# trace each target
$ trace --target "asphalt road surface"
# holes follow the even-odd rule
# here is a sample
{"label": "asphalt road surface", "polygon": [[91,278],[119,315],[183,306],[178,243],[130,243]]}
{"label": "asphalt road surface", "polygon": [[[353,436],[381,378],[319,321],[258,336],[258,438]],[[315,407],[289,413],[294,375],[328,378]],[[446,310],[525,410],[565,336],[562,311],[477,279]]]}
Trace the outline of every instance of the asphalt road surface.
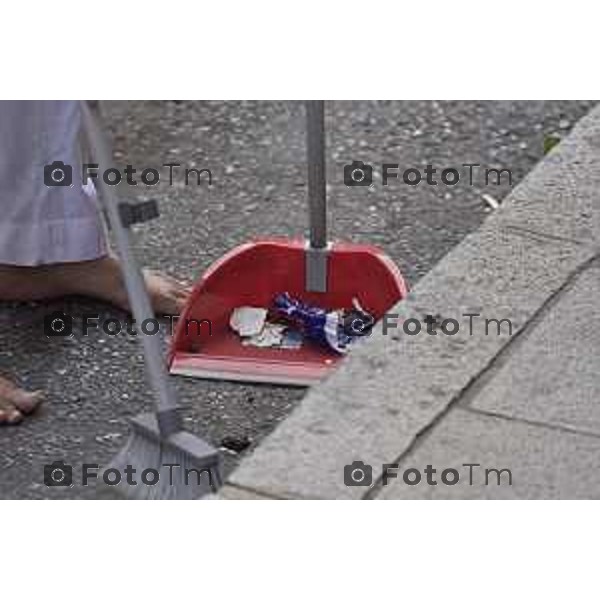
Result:
{"label": "asphalt road surface", "polygon": [[[498,186],[493,175],[486,187],[482,168],[511,169],[513,187],[541,159],[544,136],[551,133],[563,135],[591,108],[593,102],[330,102],[327,107],[329,200],[331,237],[378,244],[396,261],[411,285],[467,234],[476,228],[491,210],[486,194],[500,202],[511,189],[506,174]],[[173,162],[183,165],[171,186],[163,182],[169,170],[162,168],[163,180],[157,187],[120,185],[123,195],[134,199],[159,198],[162,218],[136,228],[138,254],[143,264],[192,281],[228,249],[254,237],[272,234],[297,237],[307,230],[304,121],[302,104],[294,102],[241,102],[137,101],[104,103],[102,110],[113,136],[117,163],[141,169]],[[74,298],[43,304],[0,304],[0,368],[26,386],[47,389],[45,408],[19,427],[0,429],[0,498],[95,498],[94,487],[49,488],[44,485],[44,465],[60,459],[72,465],[77,478],[82,462],[105,464],[127,439],[127,417],[148,408],[153,400],[145,382],[142,357],[135,339],[125,335],[110,337],[98,332],[66,338],[46,338],[43,328],[44,316],[55,309],[73,314],[77,325],[83,312],[98,312],[105,317],[124,316],[108,306]],[[225,450],[226,471],[230,470],[244,452],[248,452],[302,400],[304,389],[174,378],[184,409],[187,428]],[[409,186],[394,178],[384,187],[381,183],[381,163],[398,163],[401,171],[433,165],[438,185]],[[372,187],[346,187],[343,181],[344,166],[357,159],[375,167]],[[182,168],[208,168],[212,174],[212,185],[183,185]],[[461,178],[456,186],[440,183],[441,169],[458,168]],[[470,186],[466,163],[480,163]]]}

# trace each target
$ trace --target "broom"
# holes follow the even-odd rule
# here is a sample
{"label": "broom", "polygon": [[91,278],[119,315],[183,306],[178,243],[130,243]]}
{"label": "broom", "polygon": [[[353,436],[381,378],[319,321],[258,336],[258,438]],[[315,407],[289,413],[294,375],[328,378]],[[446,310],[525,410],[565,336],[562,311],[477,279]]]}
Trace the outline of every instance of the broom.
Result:
{"label": "broom", "polygon": [[[182,423],[174,393],[169,383],[158,336],[139,333],[142,342],[147,375],[156,399],[156,413],[142,413],[130,420],[131,432],[126,444],[99,476],[105,487],[129,499],[193,499],[215,490],[221,484],[219,452],[199,438],[183,430]],[[130,205],[119,202],[113,189],[98,176],[103,211],[114,236],[118,252],[122,261],[125,284],[133,316],[139,324],[154,317],[142,274],[131,251],[128,227],[136,221],[135,213],[144,220],[144,212],[157,216],[156,206]],[[112,166],[111,156],[96,117],[83,100],[81,106],[83,129],[90,154],[99,166],[99,174]]]}

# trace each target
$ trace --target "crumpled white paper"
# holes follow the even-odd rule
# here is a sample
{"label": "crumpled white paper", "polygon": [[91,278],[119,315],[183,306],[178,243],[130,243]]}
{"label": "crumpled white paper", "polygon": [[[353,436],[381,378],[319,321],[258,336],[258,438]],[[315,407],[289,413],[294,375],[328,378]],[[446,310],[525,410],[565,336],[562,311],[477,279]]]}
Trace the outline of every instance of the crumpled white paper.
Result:
{"label": "crumpled white paper", "polygon": [[242,337],[249,337],[260,333],[264,327],[268,309],[246,306],[234,308],[230,317],[230,327]]}

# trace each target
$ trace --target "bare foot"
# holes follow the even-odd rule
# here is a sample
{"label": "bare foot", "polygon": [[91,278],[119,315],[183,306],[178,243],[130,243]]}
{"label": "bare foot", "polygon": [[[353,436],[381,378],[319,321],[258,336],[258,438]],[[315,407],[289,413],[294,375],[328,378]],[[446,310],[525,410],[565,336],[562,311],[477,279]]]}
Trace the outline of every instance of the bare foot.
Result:
{"label": "bare foot", "polygon": [[[70,295],[81,295],[106,301],[126,310],[130,309],[120,264],[115,257],[109,256],[96,260],[73,263],[66,263],[36,267],[20,267],[0,265],[0,300],[17,301],[27,301],[49,299]],[[157,314],[179,314],[190,291],[190,287],[168,276],[147,270],[144,275],[152,306]]]}
{"label": "bare foot", "polygon": [[[49,299],[70,295],[81,295],[109,302],[127,311],[130,309],[120,264],[115,257],[110,256],[96,260],[76,263],[68,263],[35,267],[20,267],[0,265],[0,300],[15,301],[31,301]],[[190,290],[187,286],[170,277],[151,271],[145,271],[144,276],[153,309],[158,314],[178,315],[182,309]],[[29,392],[20,388],[7,379],[0,377],[0,425],[16,424],[22,421],[24,417],[34,411],[42,400],[42,391]]]}
{"label": "bare foot", "polygon": [[29,392],[18,387],[12,382],[0,376],[0,425],[15,424],[21,422],[25,415],[28,415],[35,411],[41,402],[43,397],[40,391]]}

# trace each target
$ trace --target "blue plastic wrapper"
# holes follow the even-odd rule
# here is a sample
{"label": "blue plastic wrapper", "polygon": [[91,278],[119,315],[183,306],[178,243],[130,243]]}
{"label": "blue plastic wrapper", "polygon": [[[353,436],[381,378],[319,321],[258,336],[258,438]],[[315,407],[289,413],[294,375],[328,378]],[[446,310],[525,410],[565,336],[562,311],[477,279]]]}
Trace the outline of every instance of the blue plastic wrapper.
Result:
{"label": "blue plastic wrapper", "polygon": [[[274,300],[274,305],[277,313],[281,316],[295,324],[307,339],[340,353],[345,353],[350,345],[361,337],[368,334],[367,328],[371,327],[373,323],[373,317],[368,313],[359,307],[351,311],[328,311],[316,306],[312,306],[292,297],[289,293],[285,292],[277,295]],[[360,330],[356,326],[357,321],[361,323]]]}

